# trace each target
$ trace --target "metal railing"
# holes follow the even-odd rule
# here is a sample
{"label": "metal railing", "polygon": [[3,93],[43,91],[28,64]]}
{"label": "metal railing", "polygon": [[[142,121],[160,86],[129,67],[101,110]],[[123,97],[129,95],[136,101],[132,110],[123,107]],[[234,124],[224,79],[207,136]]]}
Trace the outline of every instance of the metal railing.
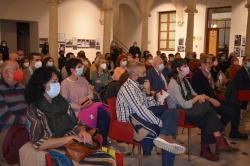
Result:
{"label": "metal railing", "polygon": [[123,51],[124,52],[126,53],[129,52],[129,48],[124,45],[121,41],[114,36],[113,35],[113,39],[117,44],[117,46],[121,48]]}

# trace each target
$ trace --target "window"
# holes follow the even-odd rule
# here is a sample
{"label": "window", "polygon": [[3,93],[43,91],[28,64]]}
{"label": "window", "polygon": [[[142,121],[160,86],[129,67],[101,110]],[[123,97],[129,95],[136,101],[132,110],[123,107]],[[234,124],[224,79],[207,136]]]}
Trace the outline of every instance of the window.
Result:
{"label": "window", "polygon": [[176,21],[176,12],[160,12],[159,15],[159,23],[158,40],[158,48],[159,50],[168,51],[174,51],[175,49],[175,39]]}

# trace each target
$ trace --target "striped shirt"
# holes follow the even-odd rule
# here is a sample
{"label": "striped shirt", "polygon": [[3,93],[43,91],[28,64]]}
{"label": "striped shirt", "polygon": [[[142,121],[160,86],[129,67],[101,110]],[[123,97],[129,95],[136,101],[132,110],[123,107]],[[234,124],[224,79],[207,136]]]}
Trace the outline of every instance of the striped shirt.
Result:
{"label": "striped shirt", "polygon": [[25,101],[24,94],[24,86],[18,83],[15,84],[14,87],[12,87],[6,83],[3,79],[0,79],[0,124],[13,124],[15,125],[20,124],[24,124],[25,122],[25,116],[26,112],[27,104]]}
{"label": "striped shirt", "polygon": [[158,125],[160,128],[162,125],[162,120],[155,116],[148,108],[151,106],[155,106],[156,104],[155,100],[154,100],[153,96],[146,96],[146,93],[141,91],[138,83],[128,78],[126,82],[122,85],[119,91],[117,96],[116,109],[117,119],[120,121],[125,122],[129,122],[129,115],[133,113],[136,113],[139,117],[148,122],[154,124]]}

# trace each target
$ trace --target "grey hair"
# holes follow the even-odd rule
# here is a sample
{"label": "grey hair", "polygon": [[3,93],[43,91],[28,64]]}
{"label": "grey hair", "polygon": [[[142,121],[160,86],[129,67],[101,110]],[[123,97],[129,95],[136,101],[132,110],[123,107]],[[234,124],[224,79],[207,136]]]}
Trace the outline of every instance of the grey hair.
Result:
{"label": "grey hair", "polygon": [[200,63],[206,63],[207,59],[211,59],[213,58],[209,55],[205,55],[200,58]]}
{"label": "grey hair", "polygon": [[141,67],[145,67],[145,65],[143,63],[135,61],[131,62],[129,62],[128,66],[128,70],[127,70],[129,78],[133,73],[139,74],[138,73],[138,68]]}

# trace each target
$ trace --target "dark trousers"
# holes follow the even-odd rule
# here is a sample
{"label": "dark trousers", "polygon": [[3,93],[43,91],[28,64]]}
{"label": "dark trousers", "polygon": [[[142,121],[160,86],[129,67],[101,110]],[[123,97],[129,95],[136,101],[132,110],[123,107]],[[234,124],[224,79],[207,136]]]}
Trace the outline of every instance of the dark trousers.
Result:
{"label": "dark trousers", "polygon": [[218,107],[211,106],[215,109],[215,111],[221,116],[220,120],[224,127],[231,121],[231,123],[232,127],[236,127],[239,126],[240,120],[240,113],[241,115],[240,109],[240,105],[239,103],[235,101],[224,100],[220,100],[218,101],[222,104]]}
{"label": "dark trousers", "polygon": [[240,105],[241,109],[246,110],[247,108],[248,102],[247,101],[244,101],[240,102]]}
{"label": "dark trousers", "polygon": [[187,118],[186,122],[194,125],[201,129],[201,144],[204,145],[208,145],[214,143],[215,143],[215,138],[213,134],[214,132],[223,130],[224,128],[221,122],[218,118],[216,113],[214,109],[211,106],[211,112],[207,116],[202,119],[200,119],[196,121],[189,121]]}
{"label": "dark trousers", "polygon": [[97,123],[96,127],[99,128],[100,132],[100,134],[101,134],[103,138],[103,142],[102,146],[107,146],[108,141],[107,138],[109,129],[110,121],[110,116],[108,115],[106,111],[101,108],[98,109]]}

